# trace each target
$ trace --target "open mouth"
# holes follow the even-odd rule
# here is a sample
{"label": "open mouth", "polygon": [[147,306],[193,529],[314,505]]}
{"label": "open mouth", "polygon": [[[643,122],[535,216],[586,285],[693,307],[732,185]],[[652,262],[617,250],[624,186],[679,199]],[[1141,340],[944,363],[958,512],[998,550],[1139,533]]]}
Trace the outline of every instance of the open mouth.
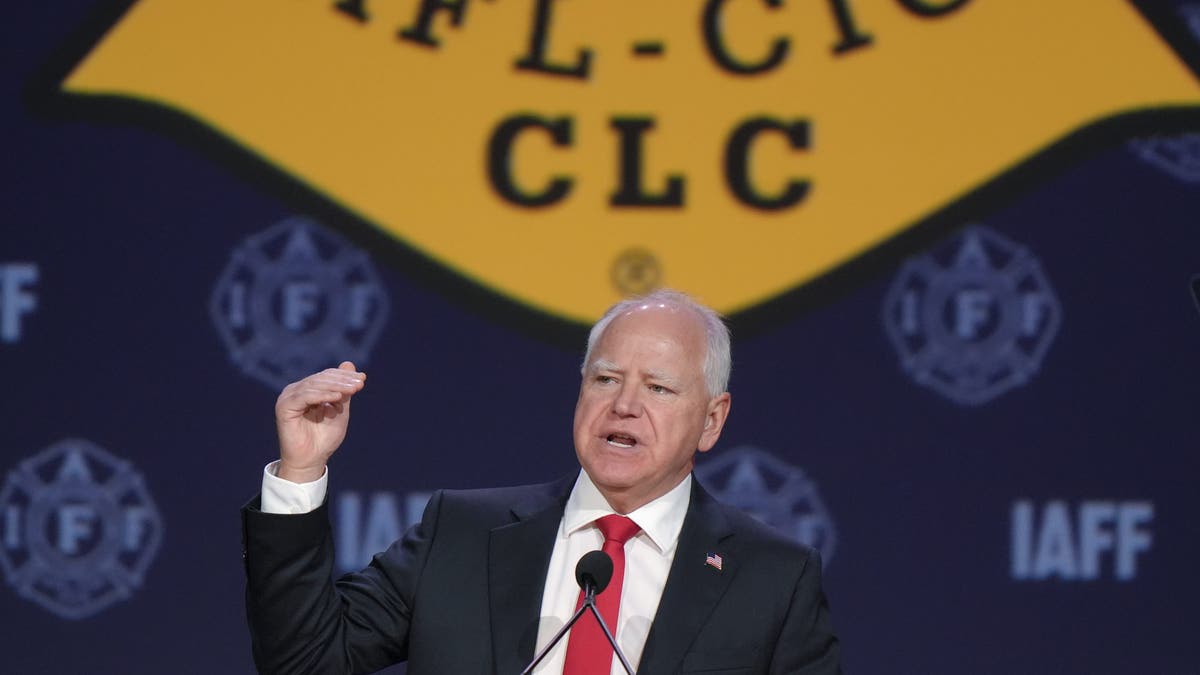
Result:
{"label": "open mouth", "polygon": [[620,434],[611,434],[606,437],[606,441],[613,446],[625,449],[631,448],[637,444],[637,440],[631,436]]}

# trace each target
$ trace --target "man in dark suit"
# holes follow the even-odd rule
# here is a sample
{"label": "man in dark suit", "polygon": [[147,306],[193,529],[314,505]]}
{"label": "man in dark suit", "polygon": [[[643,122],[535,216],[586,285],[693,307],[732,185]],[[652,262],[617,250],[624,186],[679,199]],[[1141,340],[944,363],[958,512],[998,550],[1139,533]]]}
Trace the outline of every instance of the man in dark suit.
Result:
{"label": "man in dark suit", "polygon": [[[623,652],[638,673],[839,673],[839,651],[821,586],[819,556],[737,511],[716,502],[690,477],[695,454],[714,447],[730,409],[728,331],[715,313],[678,292],[662,291],[615,305],[591,330],[575,414],[574,443],[582,469],[578,476],[548,485],[436,493],[421,522],[362,571],[330,583],[333,553],[324,499],[327,461],[344,437],[351,398],[364,387],[365,377],[348,362],[291,384],[282,392],[275,408],[282,456],[265,471],[263,496],[243,509],[249,616],[256,662],[262,672],[330,673],[370,672],[406,659],[410,674],[517,674],[576,609],[579,593],[573,574],[578,558],[602,545],[617,563],[613,581],[597,598]],[[603,642],[591,616],[586,616],[534,671],[541,674],[622,673],[624,667]]]}

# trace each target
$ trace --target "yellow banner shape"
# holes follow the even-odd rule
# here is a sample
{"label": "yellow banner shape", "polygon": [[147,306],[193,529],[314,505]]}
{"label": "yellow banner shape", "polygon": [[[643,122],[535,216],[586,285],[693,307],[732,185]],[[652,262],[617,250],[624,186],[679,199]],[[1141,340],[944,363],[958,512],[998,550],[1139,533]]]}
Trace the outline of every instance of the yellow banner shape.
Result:
{"label": "yellow banner shape", "polygon": [[65,80],[64,90],[79,95],[129,96],[193,116],[399,240],[477,282],[541,311],[586,322],[623,295],[665,284],[689,291],[728,314],[752,306],[811,280],[902,231],[1082,126],[1124,111],[1200,104],[1197,79],[1126,0],[812,0],[202,0],[139,0]]}

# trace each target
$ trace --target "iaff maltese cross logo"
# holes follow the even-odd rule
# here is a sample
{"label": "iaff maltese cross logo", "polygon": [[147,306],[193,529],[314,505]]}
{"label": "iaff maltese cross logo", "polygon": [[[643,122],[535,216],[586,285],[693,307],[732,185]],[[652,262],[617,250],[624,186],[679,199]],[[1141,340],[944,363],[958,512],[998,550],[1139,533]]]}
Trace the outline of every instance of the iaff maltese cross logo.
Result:
{"label": "iaff maltese cross logo", "polygon": [[976,226],[968,227],[946,250],[936,251],[906,261],[884,302],[884,322],[888,334],[900,356],[902,367],[918,382],[963,405],[980,405],[1017,386],[1027,383],[1036,372],[1060,324],[1060,306],[1036,259],[1026,249],[985,228]]}
{"label": "iaff maltese cross logo", "polygon": [[1200,133],[1186,133],[1174,136],[1158,136],[1130,141],[1129,146],[1134,154],[1149,165],[1156,167],[1182,182],[1192,184],[1200,183]]}
{"label": "iaff maltese cross logo", "polygon": [[83,619],[129,597],[140,585],[161,541],[164,525],[139,473],[133,467],[86,440],[62,440],[10,470],[0,495],[2,545],[0,559],[7,581],[22,596],[65,619]]}
{"label": "iaff maltese cross logo", "polygon": [[367,254],[307,218],[291,218],[247,239],[233,254],[216,287],[210,304],[213,320],[234,361],[245,373],[277,389],[315,370],[349,359],[362,366],[387,318],[388,301]]}
{"label": "iaff maltese cross logo", "polygon": [[[1149,165],[1156,167],[1182,182],[1190,184],[1200,183],[1200,133],[1184,133],[1171,136],[1156,136],[1132,140],[1129,144],[1131,151]],[[1200,4],[1190,3],[1179,6],[1176,10],[1183,19],[1194,41],[1200,41]]]}
{"label": "iaff maltese cross logo", "polygon": [[832,519],[819,494],[817,486],[800,468],[791,465],[760,449],[749,446],[740,446],[712,457],[697,466],[695,473],[705,488],[721,501],[741,509],[794,540],[817,549],[826,564],[832,559],[836,543],[836,532]]}

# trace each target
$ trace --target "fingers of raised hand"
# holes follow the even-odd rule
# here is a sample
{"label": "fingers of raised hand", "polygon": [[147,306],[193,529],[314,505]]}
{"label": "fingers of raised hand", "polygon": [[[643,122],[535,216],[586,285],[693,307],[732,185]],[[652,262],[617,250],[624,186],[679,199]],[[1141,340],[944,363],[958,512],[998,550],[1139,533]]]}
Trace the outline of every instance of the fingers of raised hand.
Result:
{"label": "fingers of raised hand", "polygon": [[282,390],[277,402],[277,409],[301,412],[312,406],[320,406],[326,404],[337,404],[337,412],[341,412],[343,403],[347,403],[350,397],[362,389],[364,385],[365,375],[348,369],[332,368],[321,371],[289,385]]}
{"label": "fingers of raised hand", "polygon": [[349,407],[349,400],[345,401],[339,401],[325,402],[309,405],[301,412],[302,416],[314,422],[320,422],[327,419],[332,419],[343,413]]}

